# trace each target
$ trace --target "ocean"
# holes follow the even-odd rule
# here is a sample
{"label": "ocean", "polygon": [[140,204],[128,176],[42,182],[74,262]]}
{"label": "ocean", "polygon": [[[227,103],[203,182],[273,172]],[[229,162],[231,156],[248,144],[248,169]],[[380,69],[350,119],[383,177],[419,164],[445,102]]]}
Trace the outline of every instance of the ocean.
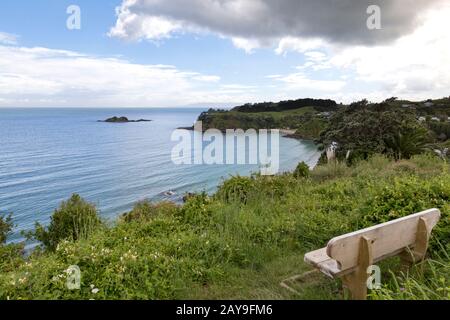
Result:
{"label": "ocean", "polygon": [[[16,227],[9,241],[17,241],[22,239],[20,232],[33,229],[35,221],[46,224],[61,201],[69,198],[71,194],[77,193],[87,200],[96,204],[102,217],[112,221],[119,215],[131,209],[136,202],[145,199],[156,201],[165,200],[180,202],[185,193],[205,191],[210,193],[214,191],[223,179],[235,174],[246,175],[259,171],[259,165],[209,165],[205,164],[178,165],[173,162],[171,156],[176,141],[171,141],[171,135],[175,129],[192,125],[203,110],[198,108],[153,108],[149,109],[65,108],[0,108],[0,213],[12,213]],[[316,164],[319,154],[315,145],[311,142],[282,137],[279,142],[280,156],[280,172],[293,170],[301,160],[312,166]],[[111,123],[97,122],[113,116],[125,116],[131,119],[151,119],[151,122],[122,123]]]}

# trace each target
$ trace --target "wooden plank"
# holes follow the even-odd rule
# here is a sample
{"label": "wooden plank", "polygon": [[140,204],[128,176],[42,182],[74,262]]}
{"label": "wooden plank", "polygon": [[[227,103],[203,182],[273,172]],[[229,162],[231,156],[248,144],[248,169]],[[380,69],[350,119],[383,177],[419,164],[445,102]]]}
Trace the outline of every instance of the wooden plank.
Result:
{"label": "wooden plank", "polygon": [[337,261],[329,257],[326,253],[326,247],[319,249],[305,254],[304,259],[305,262],[320,270],[324,274],[332,278],[334,278],[339,275],[341,271],[339,268]]}
{"label": "wooden plank", "polygon": [[372,249],[373,240],[364,236],[360,237],[360,241],[358,253],[358,265],[355,271],[350,274],[343,277],[343,282],[344,286],[348,288],[351,294],[352,299],[357,300],[365,300],[367,297],[367,280],[368,276],[367,272],[367,268],[374,263],[373,260],[373,253]]}
{"label": "wooden plank", "polygon": [[432,209],[417,213],[391,221],[334,238],[328,242],[326,253],[329,257],[337,261],[342,272],[354,268],[358,265],[358,260],[360,241],[361,237],[365,237],[372,240],[372,255],[374,261],[379,261],[380,258],[389,256],[394,252],[399,252],[408,247],[414,246],[416,242],[419,219],[423,218],[426,223],[428,232],[431,232],[432,228],[436,225],[440,217],[440,211],[437,209]]}
{"label": "wooden plank", "polygon": [[305,254],[304,259],[304,261],[314,266],[316,266],[320,263],[326,260],[331,259],[327,254],[326,252],[327,248],[325,247],[320,249],[319,249]]}
{"label": "wooden plank", "polygon": [[420,217],[418,224],[416,241],[414,249],[415,259],[416,260],[420,260],[424,259],[428,248],[429,240],[431,232],[431,231],[426,220],[422,217],[421,219]]}

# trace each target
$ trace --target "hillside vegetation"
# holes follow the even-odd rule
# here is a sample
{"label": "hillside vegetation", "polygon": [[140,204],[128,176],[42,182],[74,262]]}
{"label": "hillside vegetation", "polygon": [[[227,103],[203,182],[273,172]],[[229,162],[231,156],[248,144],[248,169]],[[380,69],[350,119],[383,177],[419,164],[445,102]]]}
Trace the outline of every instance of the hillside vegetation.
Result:
{"label": "hillside vegetation", "polygon": [[[395,162],[379,154],[355,163],[350,167],[343,162],[320,165],[311,171],[301,163],[294,174],[272,176],[233,177],[224,181],[215,195],[199,194],[189,197],[185,204],[140,202],[113,225],[99,222],[93,215],[96,211],[95,206],[75,195],[56,210],[49,227],[38,226],[35,233],[28,236],[42,239],[42,248],[36,250],[28,257],[22,256],[22,244],[5,244],[4,240],[11,228],[11,221],[6,218],[0,220],[0,299],[7,299],[250,299],[341,299],[342,295],[339,282],[330,280],[318,274],[295,286],[294,291],[285,290],[278,284],[284,279],[312,269],[303,262],[304,252],[322,247],[333,237],[338,235],[433,207],[440,208],[443,214],[440,222],[433,232],[429,260],[417,266],[407,274],[401,274],[396,258],[381,263],[383,290],[371,291],[370,299],[450,299],[450,175],[448,163],[430,153]],[[70,265],[78,265],[81,271],[81,289],[69,291],[66,286],[66,271]]]}
{"label": "hillside vegetation", "polygon": [[376,153],[382,153],[399,159],[420,153],[425,149],[440,153],[443,157],[450,156],[448,149],[450,145],[450,98],[417,102],[404,101],[391,98],[381,103],[370,103],[366,100],[359,101],[348,105],[341,105],[331,100],[302,99],[275,103],[270,102],[244,105],[236,107],[229,111],[211,109],[201,114],[198,120],[203,121],[203,129],[215,128],[222,130],[235,128],[246,129],[292,129],[296,131],[291,137],[313,140],[325,149],[334,142],[337,147],[337,155],[341,160],[347,157],[350,162],[365,159]]}

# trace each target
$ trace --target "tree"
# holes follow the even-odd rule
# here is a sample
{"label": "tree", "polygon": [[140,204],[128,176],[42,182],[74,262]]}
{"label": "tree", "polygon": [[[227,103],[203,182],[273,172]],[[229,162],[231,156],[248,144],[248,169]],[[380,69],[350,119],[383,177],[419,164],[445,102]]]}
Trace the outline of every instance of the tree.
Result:
{"label": "tree", "polygon": [[334,142],[338,144],[336,155],[338,159],[342,159],[346,158],[347,152],[351,151],[350,158],[346,159],[351,163],[359,159],[366,159],[376,153],[381,153],[391,155],[397,159],[408,157],[422,151],[427,139],[427,129],[417,122],[414,112],[390,106],[386,103],[374,104],[369,104],[364,100],[353,104],[341,111],[331,118],[329,127],[321,134],[320,142],[326,146]]}
{"label": "tree", "polygon": [[11,215],[6,215],[8,216],[0,216],[0,244],[4,244],[13,227],[12,219]]}
{"label": "tree", "polygon": [[390,136],[386,140],[386,144],[388,148],[388,152],[393,156],[395,160],[408,159],[412,156],[416,154],[422,153],[425,149],[427,141],[427,129],[417,126],[410,126],[401,129],[396,133]]}
{"label": "tree", "polygon": [[45,229],[41,224],[36,223],[35,231],[28,234],[28,236],[42,242],[45,247],[51,250],[55,250],[60,240],[69,240],[74,241],[88,237],[101,223],[101,221],[97,214],[97,210],[94,204],[88,203],[77,194],[73,194],[69,200],[62,202],[59,208],[55,210],[54,214],[52,215],[50,225]]}

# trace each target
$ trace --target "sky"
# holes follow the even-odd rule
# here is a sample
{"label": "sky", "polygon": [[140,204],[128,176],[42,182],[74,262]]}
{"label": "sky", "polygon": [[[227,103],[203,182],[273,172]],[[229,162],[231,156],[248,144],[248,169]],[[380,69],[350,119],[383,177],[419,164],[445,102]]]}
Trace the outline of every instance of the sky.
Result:
{"label": "sky", "polygon": [[[347,103],[365,98],[375,102],[394,96],[404,99],[420,100],[450,96],[450,1],[446,0],[151,0],[34,0],[2,0],[0,8],[0,107],[168,107],[191,106],[225,107],[251,102],[276,101],[309,97],[334,99],[339,102]],[[73,4],[81,10],[78,17],[67,11]],[[75,21],[79,16],[80,28],[68,28],[66,23]],[[379,28],[368,28],[367,21],[379,23]],[[373,4],[381,11],[373,11]]]}

